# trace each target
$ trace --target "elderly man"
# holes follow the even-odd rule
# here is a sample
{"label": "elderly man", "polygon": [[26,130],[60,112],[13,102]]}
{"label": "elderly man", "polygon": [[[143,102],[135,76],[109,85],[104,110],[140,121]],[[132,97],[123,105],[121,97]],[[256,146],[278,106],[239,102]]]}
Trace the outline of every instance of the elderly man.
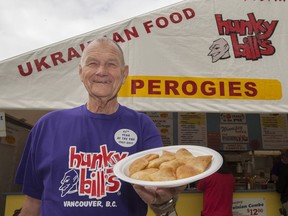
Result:
{"label": "elderly man", "polygon": [[130,109],[118,103],[117,94],[128,75],[128,67],[125,63],[122,49],[113,41],[105,37],[91,42],[84,51],[79,66],[79,72],[80,78],[88,93],[88,99],[87,103],[79,107],[51,112],[41,118],[35,125],[31,131],[16,176],[16,183],[23,184],[23,191],[26,196],[20,216],[49,216],[54,215],[85,216],[94,215],[109,216],[113,215],[130,216],[146,216],[148,203],[157,215],[175,215],[174,209],[177,195],[182,188],[161,189],[149,188],[129,184],[121,181],[113,174],[113,167],[115,163],[131,154],[144,150],[162,146],[161,137],[154,123],[145,115]]}

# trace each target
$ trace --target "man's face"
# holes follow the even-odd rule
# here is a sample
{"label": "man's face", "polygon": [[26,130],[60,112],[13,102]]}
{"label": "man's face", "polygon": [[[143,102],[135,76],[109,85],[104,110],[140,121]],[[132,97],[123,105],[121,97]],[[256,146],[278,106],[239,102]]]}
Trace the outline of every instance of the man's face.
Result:
{"label": "man's face", "polygon": [[128,67],[123,65],[124,64],[121,58],[120,52],[114,44],[109,43],[99,44],[101,43],[96,43],[91,45],[88,49],[84,58],[83,64],[80,66],[80,70],[79,72],[81,80],[86,88],[89,94],[90,98],[97,98],[103,100],[108,100],[115,97],[125,80],[128,75]]}

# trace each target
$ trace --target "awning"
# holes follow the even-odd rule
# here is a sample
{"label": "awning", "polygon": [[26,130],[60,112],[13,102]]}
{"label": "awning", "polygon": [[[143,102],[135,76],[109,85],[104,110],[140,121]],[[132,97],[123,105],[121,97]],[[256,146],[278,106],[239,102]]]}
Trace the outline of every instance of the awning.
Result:
{"label": "awning", "polygon": [[182,2],[109,26],[50,45],[4,61],[0,62],[0,109],[59,109],[73,107],[85,103],[87,94],[79,78],[78,71],[78,66],[81,54],[87,43],[97,37],[105,35],[115,40],[124,50],[126,61],[130,69],[129,77],[119,95],[119,101],[124,105],[140,111],[180,111],[203,112],[288,112],[288,92],[287,88],[288,76],[288,59],[287,55],[288,45],[288,3],[283,1],[227,0],[192,0]]}

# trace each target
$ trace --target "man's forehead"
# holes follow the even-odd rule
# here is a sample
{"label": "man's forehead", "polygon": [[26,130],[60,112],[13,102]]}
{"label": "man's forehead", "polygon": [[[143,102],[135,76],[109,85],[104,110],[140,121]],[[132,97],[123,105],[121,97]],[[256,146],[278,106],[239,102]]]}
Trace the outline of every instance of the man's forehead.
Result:
{"label": "man's forehead", "polygon": [[86,58],[85,56],[86,61],[89,60],[98,59],[115,60],[119,61],[120,59],[119,53],[116,53],[118,52],[112,50],[110,51],[106,49],[102,50],[95,49],[97,50],[91,50],[86,53]]}
{"label": "man's forehead", "polygon": [[87,57],[91,55],[92,56],[113,56],[118,57],[120,56],[120,52],[115,45],[111,44],[103,44],[97,43],[99,44],[95,44],[87,48],[86,52],[83,54]]}
{"label": "man's forehead", "polygon": [[96,49],[94,50],[100,49],[117,50],[117,52],[120,52],[119,48],[117,46],[114,42],[110,41],[106,40],[108,41],[93,41],[90,43],[89,44],[86,49],[89,50],[93,49],[92,50]]}
{"label": "man's forehead", "polygon": [[106,56],[109,56],[115,58],[115,60],[120,61],[124,66],[125,62],[122,50],[121,49],[114,41],[106,39],[101,39],[99,40],[95,40],[89,43],[89,44],[85,49],[82,55],[81,61],[83,64],[85,60],[86,61],[89,56],[93,56],[99,58],[106,58]]}

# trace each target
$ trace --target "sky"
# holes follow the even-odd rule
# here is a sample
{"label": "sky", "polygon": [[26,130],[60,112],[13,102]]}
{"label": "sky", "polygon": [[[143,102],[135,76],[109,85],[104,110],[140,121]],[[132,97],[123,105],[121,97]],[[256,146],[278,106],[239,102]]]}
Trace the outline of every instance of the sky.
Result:
{"label": "sky", "polygon": [[183,0],[1,0],[0,5],[0,61],[43,47],[56,42],[60,41],[119,22],[181,1]]}

